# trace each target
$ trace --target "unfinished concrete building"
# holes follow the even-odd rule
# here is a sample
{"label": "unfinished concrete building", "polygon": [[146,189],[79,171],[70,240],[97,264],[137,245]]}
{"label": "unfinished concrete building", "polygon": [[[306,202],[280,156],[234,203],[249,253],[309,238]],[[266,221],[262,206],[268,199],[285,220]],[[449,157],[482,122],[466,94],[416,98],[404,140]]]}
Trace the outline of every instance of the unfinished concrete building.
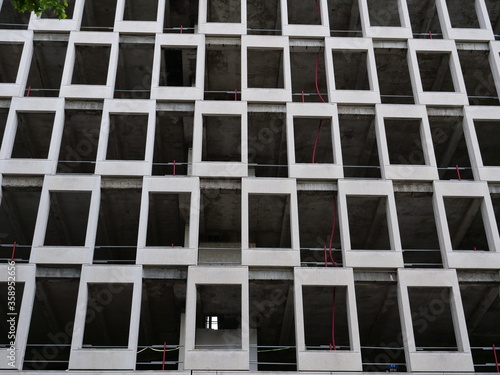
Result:
{"label": "unfinished concrete building", "polygon": [[167,372],[183,374],[283,372],[310,374],[396,372],[419,373],[482,373],[499,371],[495,345],[500,345],[500,1],[487,0],[69,0],[68,18],[60,21],[48,12],[39,16],[16,13],[10,0],[0,0],[0,368],[5,374],[67,371],[84,374]]}

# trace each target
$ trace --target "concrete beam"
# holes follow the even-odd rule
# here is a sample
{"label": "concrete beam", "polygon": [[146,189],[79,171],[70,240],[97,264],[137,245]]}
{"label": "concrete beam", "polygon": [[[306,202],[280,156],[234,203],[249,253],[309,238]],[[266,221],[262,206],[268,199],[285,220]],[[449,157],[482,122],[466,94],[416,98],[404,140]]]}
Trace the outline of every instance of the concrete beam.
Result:
{"label": "concrete beam", "polygon": [[37,32],[33,34],[33,40],[36,41],[57,41],[68,42],[69,40],[69,33],[41,33]]}

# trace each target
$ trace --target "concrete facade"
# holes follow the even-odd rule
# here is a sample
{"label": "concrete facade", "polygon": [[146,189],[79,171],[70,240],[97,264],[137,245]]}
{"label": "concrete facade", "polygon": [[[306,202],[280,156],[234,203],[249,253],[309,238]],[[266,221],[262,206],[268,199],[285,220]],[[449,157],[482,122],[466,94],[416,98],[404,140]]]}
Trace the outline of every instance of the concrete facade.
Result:
{"label": "concrete facade", "polygon": [[8,0],[0,0],[0,269],[0,369],[7,374],[70,373],[102,374],[109,373],[137,374],[164,371],[182,374],[358,373],[397,372],[423,374],[497,372],[495,345],[500,345],[500,6],[496,0],[229,0],[69,0],[68,19],[56,20],[49,12],[38,16],[17,13]]}

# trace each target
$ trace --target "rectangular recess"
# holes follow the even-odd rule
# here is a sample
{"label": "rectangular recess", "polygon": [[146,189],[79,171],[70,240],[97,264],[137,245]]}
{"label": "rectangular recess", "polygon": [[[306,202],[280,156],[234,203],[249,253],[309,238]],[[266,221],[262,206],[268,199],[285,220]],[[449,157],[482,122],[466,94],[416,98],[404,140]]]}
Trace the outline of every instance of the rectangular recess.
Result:
{"label": "rectangular recess", "polygon": [[[330,238],[334,221],[335,221],[334,234],[332,242],[332,256],[337,264],[342,264],[342,258],[339,225],[338,220],[335,220],[335,201],[337,198],[332,192],[320,191],[299,191],[298,196],[299,230],[301,258],[301,264],[310,267],[316,266],[321,267],[325,267],[324,252],[324,246],[329,250]],[[331,260],[328,256],[328,266],[332,265]]]}
{"label": "rectangular recess", "polygon": [[205,76],[204,89],[205,91],[204,100],[235,100],[235,96],[241,98],[237,93],[241,93],[241,45],[213,46],[207,45],[206,49],[205,64]]}
{"label": "rectangular recess", "polygon": [[22,13],[16,10],[13,5],[12,1],[4,1],[1,7],[0,12],[0,29],[18,29],[27,30],[31,14],[27,12]]}
{"label": "rectangular recess", "polygon": [[75,59],[71,84],[98,85],[106,85],[111,51],[111,45],[83,45],[75,44]]}
{"label": "rectangular recess", "polygon": [[351,350],[351,345],[349,335],[349,330],[347,308],[347,286],[343,285],[339,286],[320,286],[302,285],[303,311],[304,317],[303,321],[305,337],[305,344],[306,350]]}
{"label": "rectangular recess", "polygon": [[248,159],[249,167],[255,170],[255,177],[288,177],[288,170],[286,136],[286,123],[285,114],[281,113],[261,112],[248,113]]}
{"label": "rectangular recess", "polygon": [[64,127],[59,154],[59,160],[57,169],[57,173],[82,173],[93,174],[95,170],[95,164],[100,133],[100,127],[102,115],[102,111],[98,110],[74,110],[66,109]]}
{"label": "rectangular recess", "polygon": [[388,225],[387,208],[387,196],[351,196],[347,195],[347,204],[349,223],[349,229],[351,236],[351,248],[354,250],[391,250]]}
{"label": "rectangular recess", "polygon": [[370,90],[370,85],[369,81],[367,63],[368,65],[367,51],[343,50],[333,50],[332,52],[333,58],[335,82],[336,90]]}
{"label": "rectangular recess", "polygon": [[[74,11],[75,5],[76,0],[66,0],[67,2],[67,6],[65,11],[67,16],[67,19],[72,19]],[[58,19],[58,17],[50,7],[49,8],[49,9],[41,13],[41,18],[46,19]]]}
{"label": "rectangular recess", "polygon": [[388,48],[375,48],[374,51],[375,56],[378,80],[381,98],[381,103],[394,104],[413,104],[415,103],[407,56],[409,50],[401,48],[386,49]]}
{"label": "rectangular recess", "polygon": [[241,23],[241,2],[246,0],[237,0],[228,2],[223,0],[206,0],[207,12],[207,22],[220,23]]}
{"label": "rectangular recess", "polygon": [[321,25],[321,10],[319,1],[313,2],[315,1],[291,0],[287,0],[288,24],[293,25]]}
{"label": "rectangular recess", "polygon": [[368,10],[369,12],[370,26],[401,27],[401,21],[400,17],[398,0],[367,0]]}
{"label": "rectangular recess", "polygon": [[[295,335],[293,302],[293,280],[249,280],[249,287],[249,323],[250,329],[255,331],[255,335],[257,339],[257,371],[296,371],[296,364]],[[272,350],[274,346],[277,350]]]}
{"label": "rectangular recess", "polygon": [[132,305],[133,283],[87,283],[88,291],[87,308],[83,340],[83,348],[90,347],[96,347],[119,348],[128,347],[130,322]]}
{"label": "rectangular recess", "polygon": [[176,162],[175,171],[175,175],[187,175],[190,161],[190,151],[193,146],[193,124],[194,114],[191,112],[165,112],[161,111],[156,113],[156,124],[154,148],[153,159],[153,175],[174,175],[174,169],[173,163]]}
{"label": "rectangular recess", "polygon": [[291,248],[290,209],[290,195],[282,194],[254,194],[250,193],[248,198],[249,204],[249,242],[259,248]]}
{"label": "rectangular recess", "polygon": [[252,47],[247,50],[248,83],[248,88],[259,88],[284,89],[283,64],[283,49],[278,48],[274,49],[270,48],[263,48],[261,49]]}
{"label": "rectangular recess", "polygon": [[419,67],[423,90],[429,92],[456,92],[451,73],[450,64],[451,52],[423,52],[417,51],[418,69]]}
{"label": "rectangular recess", "polygon": [[114,98],[134,99],[150,99],[151,81],[150,75],[152,71],[154,52],[154,44],[119,43],[119,49],[118,64],[117,68],[115,89],[114,94]]}
{"label": "rectangular recess", "polygon": [[190,203],[190,193],[155,193],[149,194],[149,207],[148,226],[146,242],[146,246],[185,246],[185,239],[186,229],[189,225]]}
{"label": "rectangular recess", "polygon": [[118,114],[110,113],[110,130],[108,139],[106,160],[145,160],[145,156],[148,121],[148,114],[134,114],[130,113],[124,114]]}
{"label": "rectangular recess", "polygon": [[183,29],[183,33],[195,33],[195,27],[198,23],[199,0],[184,0],[182,1],[167,1],[165,5],[165,11],[163,29],[164,33],[179,33],[182,24]]}
{"label": "rectangular recess", "polygon": [[55,113],[47,112],[17,112],[17,129],[12,151],[11,158],[40,159],[46,159],[48,158],[55,117]]}
{"label": "rectangular recess", "polygon": [[[70,346],[73,335],[74,320],[76,309],[79,284],[79,278],[37,278],[34,303],[31,318],[30,328],[27,343],[27,348],[24,359],[23,370],[59,370],[63,371],[68,369],[70,353]],[[47,304],[50,304],[50,311],[52,315],[47,315]]]}
{"label": "rectangular recess", "polygon": [[460,28],[464,29],[469,28],[480,28],[478,16],[476,10],[476,4],[477,0],[446,0],[446,4],[448,11],[449,16],[452,28]]}
{"label": "rectangular recess", "polygon": [[331,124],[331,118],[316,118],[294,117],[293,122],[295,153],[295,163],[334,163],[333,152]]}
{"label": "rectangular recess", "polygon": [[116,9],[117,5],[117,0],[86,0],[84,5],[81,28],[82,31],[89,31],[112,32],[114,27]]}
{"label": "rectangular recess", "polygon": [[483,166],[500,166],[500,154],[498,151],[500,148],[500,120],[474,120],[474,126],[479,145],[481,156]]}
{"label": "rectangular recess", "polygon": [[440,180],[454,180],[458,179],[456,167],[459,166],[460,179],[473,179],[468,147],[463,130],[463,116],[429,116],[429,121],[436,160],[439,171]]}
{"label": "rectangular recess", "polygon": [[421,133],[421,128],[422,124],[420,119],[396,119],[384,118],[384,122],[390,161],[391,164],[401,164],[426,165],[423,153]]}
{"label": "rectangular recess", "polygon": [[415,344],[418,350],[425,350],[454,352],[458,351],[452,310],[453,306],[451,302],[451,287],[426,287],[408,286],[408,292]]}
{"label": "rectangular recess", "polygon": [[158,0],[141,0],[141,3],[134,0],[125,0],[125,4],[123,18],[126,21],[157,21],[158,5]]}
{"label": "rectangular recess", "polygon": [[[242,288],[240,284],[196,284],[197,295],[196,302],[196,316],[195,349],[215,350],[234,349],[242,349],[241,324],[242,326]],[[209,320],[217,324],[207,324],[207,318],[211,319]]]}
{"label": "rectangular recess", "polygon": [[135,264],[141,199],[141,189],[102,189],[96,240],[96,244],[94,252],[94,263],[110,263]]}
{"label": "rectangular recess", "polygon": [[398,217],[398,221],[403,251],[405,267],[410,268],[441,268],[443,267],[432,199],[432,193],[396,193],[395,198]]}
{"label": "rectangular recess", "polygon": [[68,43],[59,41],[33,41],[33,54],[26,87],[31,88],[29,96],[36,97],[58,97],[61,84],[63,70],[67,49]]}
{"label": "rectangular recess", "polygon": [[161,60],[160,77],[159,86],[190,87],[195,85],[196,79],[196,63],[197,47],[161,47]]}
{"label": "rectangular recess", "polygon": [[362,358],[364,363],[363,368],[363,372],[406,372],[404,346],[400,322],[400,313],[398,305],[398,300],[397,287],[396,283],[380,282],[356,282],[355,285],[357,306]]}
{"label": "rectangular recess", "polygon": [[458,50],[458,55],[469,100],[469,105],[482,105],[499,106],[499,101],[498,96],[489,60],[490,51],[474,50],[463,50]]}
{"label": "rectangular recess", "polygon": [[[9,282],[0,282],[0,312],[2,316],[7,317],[7,313],[10,312],[9,306],[9,297],[12,297],[12,290],[9,295]],[[19,317],[25,284],[24,282],[17,281],[15,285],[15,312],[17,312]],[[10,330],[10,324],[4,324],[0,325],[0,347],[5,349],[10,347],[10,340],[9,336]],[[15,319],[14,327],[15,327],[17,333],[17,328],[19,324],[19,319]]]}
{"label": "rectangular recess", "polygon": [[[176,306],[185,306],[186,284],[186,280],[160,279],[143,279],[142,286],[142,294],[141,311],[139,329],[138,348],[145,347],[162,346],[165,341],[167,344],[167,354],[165,366],[165,370],[178,370],[182,365],[180,362],[180,350],[174,349],[180,345],[181,329],[181,311]],[[137,357],[136,370],[158,370],[158,365],[163,359],[163,351],[151,350],[146,350],[137,352]]]}
{"label": "rectangular recess", "polygon": [[201,191],[200,211],[199,242],[199,264],[210,264],[214,263],[231,264],[241,264],[241,190],[227,190],[205,189]]}
{"label": "rectangular recess", "polygon": [[453,250],[472,250],[489,251],[489,246],[486,234],[482,214],[482,207],[483,203],[482,198],[468,198],[448,197],[444,196],[444,202],[449,231],[452,244]]}
{"label": "rectangular recess", "polygon": [[419,0],[406,0],[410,18],[411,25],[413,33],[413,38],[425,39],[430,38],[429,31],[432,35],[433,39],[443,39],[442,31],[437,11],[435,0],[429,0],[425,1]]}
{"label": "rectangular recess", "polygon": [[84,246],[85,244],[91,197],[91,192],[59,191],[60,192],[50,191],[50,208],[44,244],[46,246]]}
{"label": "rectangular recess", "polygon": [[346,178],[354,177],[371,178],[381,178],[380,164],[376,136],[374,115],[348,115],[340,114],[339,121],[344,172]]}
{"label": "rectangular recess", "polygon": [[[292,90],[293,95],[291,99],[295,102],[300,102],[304,99],[304,102],[322,102],[320,97],[317,92],[315,83],[316,81],[316,58],[318,63],[318,69],[317,76],[318,88],[324,100],[328,102],[327,85],[327,79],[325,69],[325,60],[322,48],[319,49],[318,52],[313,52],[308,48],[291,46],[290,58]],[[301,95],[304,91],[304,96]]]}
{"label": "rectangular recess", "polygon": [[0,240],[0,244],[7,244],[7,249],[2,246],[5,255],[15,241],[17,244],[15,256],[16,263],[29,261],[35,226],[41,194],[41,188],[34,187],[26,188],[12,188],[2,187],[2,199],[0,203],[0,226],[4,235]]}
{"label": "rectangular recess", "polygon": [[241,116],[234,115],[228,116],[208,115],[204,115],[203,120],[202,161],[235,162],[241,162]]}
{"label": "rectangular recess", "polygon": [[18,74],[18,72],[24,47],[24,43],[20,43],[0,42],[0,66],[2,67],[2,71],[0,75],[0,84],[7,83],[16,83]]}
{"label": "rectangular recess", "polygon": [[260,0],[247,0],[247,19],[248,35],[281,35],[281,15],[280,0],[268,0],[264,1]]}
{"label": "rectangular recess", "polygon": [[329,0],[328,3],[329,20],[331,33],[331,36],[336,37],[362,37],[362,29],[361,20],[358,2],[357,0]]}

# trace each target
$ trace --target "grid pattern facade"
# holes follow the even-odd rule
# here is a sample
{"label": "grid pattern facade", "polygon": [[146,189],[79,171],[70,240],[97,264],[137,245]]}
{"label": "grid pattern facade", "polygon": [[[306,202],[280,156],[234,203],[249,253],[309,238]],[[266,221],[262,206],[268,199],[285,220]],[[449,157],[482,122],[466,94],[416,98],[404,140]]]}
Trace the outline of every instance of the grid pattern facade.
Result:
{"label": "grid pattern facade", "polygon": [[[0,369],[13,371],[146,371],[195,372],[226,371],[478,373],[498,371],[495,344],[500,345],[500,73],[500,5],[494,0],[407,0],[277,0],[271,1],[71,0],[66,20],[17,14],[8,0],[0,0],[0,192],[1,306]],[[15,272],[15,309],[10,311],[11,282]],[[13,345],[9,333],[16,332]]]}

